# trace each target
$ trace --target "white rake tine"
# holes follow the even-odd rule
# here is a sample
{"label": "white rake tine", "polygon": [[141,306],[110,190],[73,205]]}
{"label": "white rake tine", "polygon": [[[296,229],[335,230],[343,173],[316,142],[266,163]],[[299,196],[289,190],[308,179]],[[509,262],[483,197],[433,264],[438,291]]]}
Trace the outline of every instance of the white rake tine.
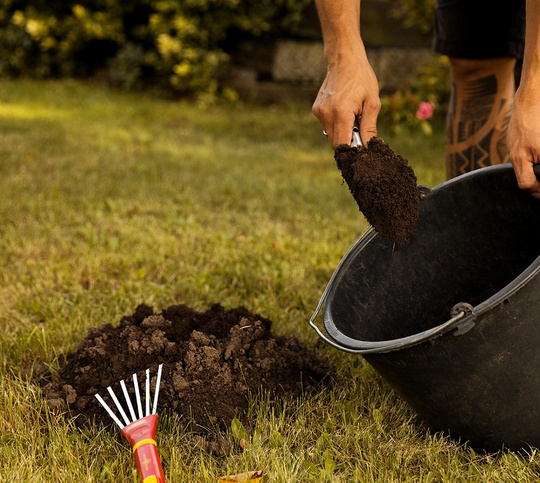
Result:
{"label": "white rake tine", "polygon": [[125,427],[110,408],[106,403],[101,397],[99,394],[95,394],[95,396],[100,403],[102,405],[109,415],[119,427],[121,430]]}
{"label": "white rake tine", "polygon": [[137,376],[134,372],[133,377],[133,383],[135,391],[136,398],[139,416],[140,420],[141,419],[143,418],[143,414],[141,401],[140,394],[139,386],[137,378]]}
{"label": "white rake tine", "polygon": [[132,403],[127,390],[124,380],[121,380],[120,384],[126,401],[128,406],[129,411],[132,418],[131,422],[135,422],[137,420]]}
{"label": "white rake tine", "polygon": [[145,389],[146,395],[145,407],[146,411],[145,412],[145,416],[149,416],[150,414],[150,380],[149,369],[146,369],[146,385]]}
{"label": "white rake tine", "polygon": [[152,414],[155,415],[157,410],[157,405],[158,401],[160,384],[162,372],[162,368],[163,364],[160,364],[158,368],[157,380],[156,381],[155,393],[153,403],[153,407]]}
{"label": "white rake tine", "polygon": [[126,424],[127,425],[131,424],[127,416],[119,402],[114,392],[110,386],[107,389],[116,406],[116,407],[122,416]]}

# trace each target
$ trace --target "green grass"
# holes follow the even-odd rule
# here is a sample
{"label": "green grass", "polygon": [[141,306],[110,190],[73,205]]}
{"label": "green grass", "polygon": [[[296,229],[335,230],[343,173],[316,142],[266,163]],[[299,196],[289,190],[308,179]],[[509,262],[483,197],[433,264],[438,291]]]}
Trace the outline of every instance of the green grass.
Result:
{"label": "green grass", "polygon": [[[80,431],[63,418],[48,411],[38,388],[26,377],[42,363],[56,369],[67,351],[74,350],[89,327],[117,321],[143,301],[159,309],[178,302],[202,309],[217,301],[230,308],[240,305],[274,320],[273,332],[296,337],[313,347],[318,339],[307,323],[329,278],[344,252],[366,225],[333,162],[332,154],[308,105],[257,107],[246,105],[223,105],[201,110],[188,103],[160,101],[140,94],[126,94],[74,82],[0,81],[0,356],[0,481],[136,481],[130,449],[117,434],[96,429]],[[250,406],[257,425],[248,435],[249,446],[224,457],[214,457],[197,448],[196,439],[180,422],[163,415],[157,435],[168,481],[216,482],[219,475],[262,468],[271,482],[534,481],[540,461],[534,452],[529,457],[511,454],[480,455],[439,435],[430,435],[413,413],[361,358],[320,345],[317,350],[329,356],[337,368],[336,384],[311,396],[281,406],[269,403],[262,394]],[[381,135],[412,163],[421,183],[433,186],[444,180],[442,132],[429,138],[411,134],[394,137],[381,130]],[[232,430],[225,436],[234,442],[236,437]]]}

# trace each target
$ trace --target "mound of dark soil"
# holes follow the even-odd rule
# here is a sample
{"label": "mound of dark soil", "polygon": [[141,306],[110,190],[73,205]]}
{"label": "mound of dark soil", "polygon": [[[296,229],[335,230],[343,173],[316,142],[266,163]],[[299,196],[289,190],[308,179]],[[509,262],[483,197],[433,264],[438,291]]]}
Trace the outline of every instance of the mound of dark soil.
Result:
{"label": "mound of dark soil", "polygon": [[201,429],[212,427],[228,427],[235,416],[242,420],[248,408],[248,395],[267,390],[273,398],[296,397],[309,390],[331,372],[327,359],[317,356],[294,338],[276,337],[270,331],[271,321],[241,307],[228,310],[217,304],[207,311],[198,312],[184,305],[172,305],[156,315],[151,307],[140,305],[133,315],[122,318],[118,327],[107,324],[91,329],[74,353],[68,354],[66,363],[56,380],[47,382],[42,386],[48,405],[57,410],[69,410],[72,416],[79,415],[77,421],[83,424],[89,420],[112,424],[111,420],[94,396],[98,392],[109,403],[106,387],[110,385],[123,403],[119,381],[125,379],[127,386],[131,388],[131,375],[137,372],[139,382],[143,387],[146,367],[151,369],[153,389],[158,364],[164,363],[158,406],[158,413],[170,410]]}
{"label": "mound of dark soil", "polygon": [[417,179],[412,168],[408,164],[407,160],[397,154],[379,138],[372,138],[366,146],[352,147],[344,144],[337,147],[334,154],[337,165],[353,196],[360,210],[377,232],[392,242],[403,244],[408,242],[418,219],[420,207],[420,193],[417,187]]}

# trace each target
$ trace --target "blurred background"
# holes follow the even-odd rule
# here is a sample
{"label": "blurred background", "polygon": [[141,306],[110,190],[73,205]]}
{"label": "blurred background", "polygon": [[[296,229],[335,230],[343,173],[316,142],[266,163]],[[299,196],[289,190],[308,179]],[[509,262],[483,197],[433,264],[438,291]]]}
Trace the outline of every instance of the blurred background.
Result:
{"label": "blurred background", "polygon": [[[54,0],[4,0],[0,6],[0,76],[43,78],[72,77],[90,79],[111,84],[121,89],[150,91],[158,96],[192,98],[203,106],[222,98],[228,101],[246,100],[264,103],[280,103],[288,100],[313,102],[326,71],[319,23],[314,0],[182,0],[83,0],[77,3]],[[362,0],[362,33],[370,61],[379,79],[383,104],[381,120],[393,129],[418,128],[429,135],[432,125],[425,115],[416,116],[420,102],[430,102],[436,117],[443,118],[449,92],[448,69],[446,60],[432,53],[431,46],[434,0]]]}

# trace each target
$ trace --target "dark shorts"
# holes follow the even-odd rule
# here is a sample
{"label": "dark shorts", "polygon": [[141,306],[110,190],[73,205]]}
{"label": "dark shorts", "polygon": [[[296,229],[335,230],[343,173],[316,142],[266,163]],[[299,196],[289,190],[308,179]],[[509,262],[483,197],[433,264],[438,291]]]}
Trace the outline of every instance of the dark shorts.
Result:
{"label": "dark shorts", "polygon": [[437,0],[435,16],[435,35],[433,47],[436,52],[455,58],[474,59],[482,59],[498,57],[509,57],[521,58],[523,54],[525,30],[525,0]]}

